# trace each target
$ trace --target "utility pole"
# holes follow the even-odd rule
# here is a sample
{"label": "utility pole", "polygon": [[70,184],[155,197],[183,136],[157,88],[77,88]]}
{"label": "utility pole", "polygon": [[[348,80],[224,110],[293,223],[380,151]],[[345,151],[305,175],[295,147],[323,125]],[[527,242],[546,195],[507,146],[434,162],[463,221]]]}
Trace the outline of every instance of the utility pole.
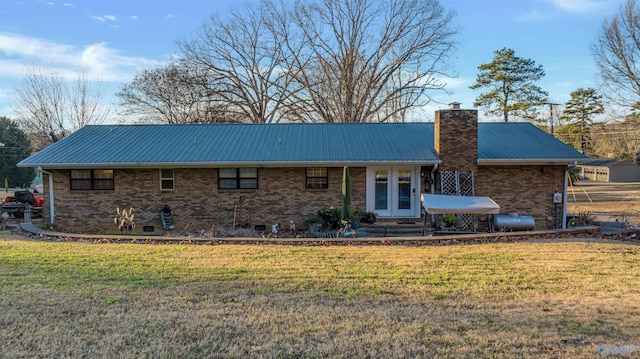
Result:
{"label": "utility pole", "polygon": [[544,105],[549,105],[549,129],[551,134],[553,135],[554,134],[554,130],[553,111],[553,106],[559,106],[560,104],[548,102],[545,102]]}

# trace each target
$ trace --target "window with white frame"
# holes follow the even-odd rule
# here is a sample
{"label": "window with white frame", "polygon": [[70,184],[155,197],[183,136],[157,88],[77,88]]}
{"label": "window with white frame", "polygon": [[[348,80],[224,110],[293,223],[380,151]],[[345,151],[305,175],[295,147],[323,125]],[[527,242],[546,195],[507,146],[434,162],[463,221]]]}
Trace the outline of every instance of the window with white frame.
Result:
{"label": "window with white frame", "polygon": [[174,190],[175,186],[174,171],[173,169],[160,169],[160,186],[161,190],[165,191]]}
{"label": "window with white frame", "polygon": [[258,168],[220,168],[218,171],[218,189],[258,189]]}

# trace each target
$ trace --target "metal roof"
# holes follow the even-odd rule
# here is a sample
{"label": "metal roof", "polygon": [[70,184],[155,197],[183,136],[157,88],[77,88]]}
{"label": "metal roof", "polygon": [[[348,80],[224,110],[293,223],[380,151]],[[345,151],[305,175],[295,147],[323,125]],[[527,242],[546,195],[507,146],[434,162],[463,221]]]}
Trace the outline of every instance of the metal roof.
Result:
{"label": "metal roof", "polygon": [[145,166],[196,166],[253,165],[270,166],[326,164],[387,163],[435,163],[440,162],[433,149],[433,126],[416,123],[392,124],[363,124],[351,123],[325,124],[210,124],[188,125],[103,125],[87,126],[47,148],[20,162],[19,166],[41,166],[45,168],[59,168],[97,166],[124,167]]}
{"label": "metal roof", "polygon": [[[98,167],[127,168],[149,166],[196,167],[217,166],[260,166],[343,165],[390,163],[432,164],[440,161],[434,150],[433,123],[325,123],[321,124],[208,124],[186,125],[101,125],[87,126],[19,163],[19,166],[40,166],[44,168],[79,168]],[[524,161],[542,158],[546,160],[582,159],[586,157],[530,124],[520,123],[501,124],[493,123],[479,123],[479,162],[490,160]]]}
{"label": "metal roof", "polygon": [[537,127],[529,123],[506,123],[479,123],[478,144],[478,164],[525,164],[566,163],[588,159],[588,157]]}
{"label": "metal roof", "polygon": [[637,166],[632,160],[628,159],[601,158],[596,159],[592,159],[584,161],[579,161],[579,166],[586,167],[610,167],[608,168],[619,166]]}

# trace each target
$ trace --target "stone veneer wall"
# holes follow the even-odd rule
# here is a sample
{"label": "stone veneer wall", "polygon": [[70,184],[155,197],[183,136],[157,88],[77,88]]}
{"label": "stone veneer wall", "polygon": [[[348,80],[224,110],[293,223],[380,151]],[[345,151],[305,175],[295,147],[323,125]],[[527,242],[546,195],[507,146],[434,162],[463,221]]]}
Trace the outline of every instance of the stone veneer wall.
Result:
{"label": "stone veneer wall", "polygon": [[[141,233],[144,226],[154,226],[155,232],[162,232],[159,212],[166,204],[174,209],[175,229],[208,230],[213,226],[230,228],[233,220],[234,204],[238,203],[236,224],[248,224],[250,229],[257,225],[266,225],[268,230],[273,223],[280,223],[283,228],[288,228],[289,221],[293,219],[300,228],[304,220],[322,207],[342,204],[341,189],[343,168],[329,168],[328,174],[329,188],[325,190],[306,190],[306,167],[296,168],[259,168],[258,173],[258,190],[228,190],[218,189],[218,170],[214,168],[206,169],[174,169],[175,191],[160,191],[159,169],[114,169],[115,190],[109,191],[71,191],[69,170],[53,170],[56,217],[56,227],[61,230],[89,233],[117,233],[118,229],[113,220],[116,214],[116,208],[134,208],[136,227],[134,233]],[[366,171],[364,167],[350,168],[353,207],[364,208],[366,197]],[[44,207],[48,209],[48,197]],[[45,220],[50,221],[47,212]],[[48,188],[48,179],[44,183]]]}

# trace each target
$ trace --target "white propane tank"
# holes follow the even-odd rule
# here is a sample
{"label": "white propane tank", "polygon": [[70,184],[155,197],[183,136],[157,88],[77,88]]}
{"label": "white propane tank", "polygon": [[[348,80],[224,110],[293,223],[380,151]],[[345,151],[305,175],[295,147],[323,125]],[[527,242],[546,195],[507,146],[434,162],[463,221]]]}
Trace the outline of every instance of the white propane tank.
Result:
{"label": "white propane tank", "polygon": [[494,215],[493,222],[495,229],[499,231],[501,230],[506,231],[516,231],[533,230],[535,227],[535,219],[531,216],[521,216],[514,212],[509,212],[505,215]]}

